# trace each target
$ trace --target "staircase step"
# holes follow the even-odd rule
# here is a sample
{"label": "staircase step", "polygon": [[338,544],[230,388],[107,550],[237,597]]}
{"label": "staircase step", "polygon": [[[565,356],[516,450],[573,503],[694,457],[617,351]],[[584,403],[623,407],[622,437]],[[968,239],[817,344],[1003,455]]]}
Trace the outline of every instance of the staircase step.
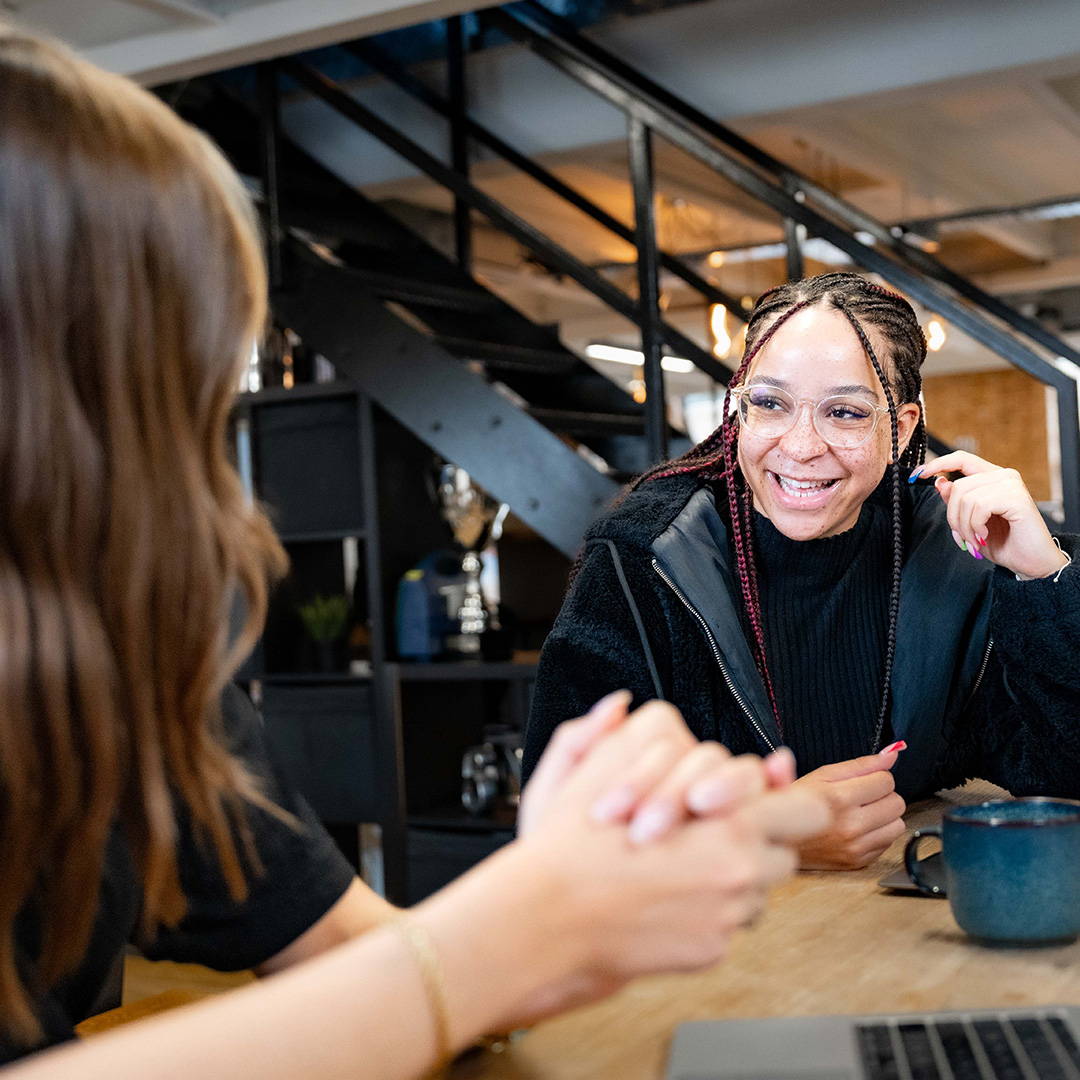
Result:
{"label": "staircase step", "polygon": [[385,300],[392,300],[405,305],[418,305],[474,315],[498,315],[504,310],[500,300],[480,288],[470,289],[391,274],[381,273],[352,267],[353,271],[376,295]]}
{"label": "staircase step", "polygon": [[436,335],[434,341],[461,358],[478,360],[491,369],[527,371],[549,374],[563,374],[571,371],[581,362],[575,355],[567,350],[553,350],[446,335]]}
{"label": "staircase step", "polygon": [[528,407],[528,414],[552,430],[579,438],[594,436],[619,435],[644,435],[644,417],[640,414],[601,413],[548,408]]}
{"label": "staircase step", "polygon": [[516,515],[569,558],[575,558],[588,525],[618,492],[618,485],[555,435],[446,350],[375,297],[351,269],[325,261],[316,251],[293,240],[293,272],[289,287],[273,294],[274,308],[303,339],[332,362],[340,375],[355,383],[438,454],[462,467],[496,498],[509,503]]}

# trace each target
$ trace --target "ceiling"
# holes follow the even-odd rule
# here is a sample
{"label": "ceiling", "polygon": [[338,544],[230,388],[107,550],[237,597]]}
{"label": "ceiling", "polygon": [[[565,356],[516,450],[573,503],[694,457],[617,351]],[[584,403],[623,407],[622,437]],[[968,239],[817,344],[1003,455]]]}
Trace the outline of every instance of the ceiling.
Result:
{"label": "ceiling", "polygon": [[20,22],[70,43],[102,67],[128,75],[150,85],[205,73],[351,38],[355,38],[468,10],[474,5],[468,0],[0,0],[0,13],[9,12]]}
{"label": "ceiling", "polygon": [[[597,26],[589,34],[657,80],[875,216],[891,223],[915,220],[946,263],[1067,330],[1080,328],[1080,215],[1039,221],[1013,214],[927,224],[924,219],[1080,195],[1080,6],[1072,0],[895,0],[887,5],[854,0],[710,0]],[[117,0],[0,0],[20,20],[63,37],[97,62],[150,83],[370,33],[470,7],[465,0]],[[489,49],[470,58],[470,107],[473,115],[626,223],[632,216],[621,115],[518,47]],[[782,279],[783,261],[767,251],[735,251],[775,243],[781,236],[780,221],[679,151],[657,142],[658,222],[664,247],[703,259],[711,250],[727,252],[723,266],[697,265],[732,294],[753,296]],[[447,247],[451,236],[448,195],[318,103],[298,96],[287,103],[284,123],[290,135],[331,167]],[[478,221],[478,269],[495,288],[542,322],[558,321],[571,345],[600,340],[632,344],[635,331],[575,286],[551,276],[515,244]],[[473,173],[479,185],[582,258],[632,290],[632,252],[627,245],[519,174],[495,161],[480,160]],[[443,153],[448,142],[442,122],[376,79],[352,84],[351,91],[434,152]],[[991,367],[998,362],[973,343],[953,333],[928,363],[928,373]],[[667,316],[707,343],[705,310],[696,296],[665,279]],[[437,63],[417,72],[440,87],[445,75]]]}

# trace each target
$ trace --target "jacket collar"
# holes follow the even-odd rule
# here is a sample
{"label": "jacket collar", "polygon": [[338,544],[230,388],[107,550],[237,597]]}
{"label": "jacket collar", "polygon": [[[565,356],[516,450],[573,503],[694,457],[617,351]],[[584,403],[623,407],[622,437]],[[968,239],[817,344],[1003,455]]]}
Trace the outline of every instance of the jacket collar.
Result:
{"label": "jacket collar", "polygon": [[716,508],[712,491],[701,487],[691,497],[682,511],[653,542],[652,551],[657,563],[703,620],[719,653],[724,668],[739,691],[759,728],[774,747],[783,744],[764,685],[743,632],[737,607],[739,591],[728,556],[728,531]]}
{"label": "jacket collar", "polygon": [[[908,539],[908,554],[902,578],[897,640],[892,679],[892,729],[896,738],[904,738],[917,752],[901,756],[894,771],[900,793],[926,790],[944,746],[944,720],[955,716],[965,707],[978,676],[989,635],[989,591],[992,568],[961,554],[953,543],[940,501],[932,491],[916,503]],[[739,592],[728,554],[728,532],[709,488],[700,488],[651,546],[657,564],[706,625],[726,670],[761,730],[775,746],[782,741],[762,682],[743,631],[737,607]]]}

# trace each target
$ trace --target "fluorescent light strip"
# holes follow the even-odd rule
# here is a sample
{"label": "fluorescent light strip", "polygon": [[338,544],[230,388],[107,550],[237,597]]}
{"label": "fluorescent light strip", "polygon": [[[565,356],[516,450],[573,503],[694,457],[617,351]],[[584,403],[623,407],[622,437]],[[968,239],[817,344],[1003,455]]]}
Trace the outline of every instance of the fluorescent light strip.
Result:
{"label": "fluorescent light strip", "polygon": [[[726,266],[734,264],[786,258],[787,246],[783,243],[772,243],[712,253],[712,256],[723,255],[722,260],[717,260],[718,265]],[[852,260],[848,255],[823,238],[811,237],[802,244],[802,251],[805,258],[829,265],[849,265]],[[865,233],[856,237],[865,244],[874,242],[872,235]]]}
{"label": "fluorescent light strip", "polygon": [[1068,219],[1080,216],[1080,201],[1062,203],[1023,211],[1016,215],[1022,220],[1029,221],[1047,221]]}
{"label": "fluorescent light strip", "polygon": [[[586,346],[585,353],[589,358],[640,367],[644,362],[644,354],[640,351],[598,343]],[[661,369],[673,373],[686,374],[695,371],[695,366],[691,360],[673,356],[664,356],[661,360]]]}

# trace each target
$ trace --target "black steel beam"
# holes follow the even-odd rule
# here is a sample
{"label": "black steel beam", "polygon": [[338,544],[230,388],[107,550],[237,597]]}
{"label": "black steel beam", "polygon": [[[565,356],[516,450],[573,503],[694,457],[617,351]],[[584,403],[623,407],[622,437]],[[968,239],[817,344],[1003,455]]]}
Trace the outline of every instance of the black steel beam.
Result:
{"label": "black steel beam", "polygon": [[[290,58],[281,62],[283,69],[302,86],[366,130],[394,151],[488,218],[524,246],[535,252],[553,269],[576,281],[630,321],[638,323],[637,306],[630,297],[531,225],[395,129],[321,73]],[[673,351],[690,360],[712,378],[726,384],[733,373],[708,352],[666,322],[661,321],[658,330],[663,340]]]}
{"label": "black steel beam", "polygon": [[[613,233],[629,243],[634,243],[634,231],[548,170],[517,150],[491,131],[471,118],[466,121],[469,136],[489,149]],[[449,118],[451,111],[449,103],[421,80],[415,77],[378,47],[366,40],[342,46],[348,51],[440,115]],[[723,304],[739,321],[746,322],[747,316],[738,300],[691,269],[682,258],[660,250],[658,254],[661,266],[703,295],[707,302]]]}
{"label": "black steel beam", "polygon": [[[454,169],[466,179],[469,175],[469,150],[467,89],[465,68],[466,44],[462,16],[456,15],[445,20],[447,39],[447,82],[449,109],[451,162]],[[455,195],[454,212],[455,249],[458,264],[465,273],[472,275],[473,250],[471,212],[469,204]]]}
{"label": "black steel beam", "polygon": [[783,218],[786,253],[786,268],[788,282],[801,280],[805,271],[802,243],[799,225],[789,217]]}
{"label": "black steel beam", "polygon": [[280,288],[283,282],[283,245],[280,150],[281,133],[280,122],[280,95],[276,64],[272,60],[257,64],[260,131],[260,142],[266,213],[266,235],[268,276],[272,288]]}
{"label": "black steel beam", "polygon": [[645,391],[645,427],[651,465],[668,459],[668,431],[664,377],[661,362],[660,320],[652,137],[648,127],[632,116],[628,120],[629,167],[633,191],[635,222],[635,244],[637,252],[638,322],[641,329]]}
{"label": "black steel beam", "polygon": [[522,520],[567,556],[575,559],[588,526],[618,492],[619,486],[560,439],[420,331],[399,318],[368,293],[347,267],[329,264],[296,240],[290,287],[273,295],[273,310],[309,344],[332,361],[342,377],[354,382],[408,429],[437,452],[466,470],[495,498],[507,502]]}
{"label": "black steel beam", "polygon": [[[386,669],[386,647],[379,529],[371,528],[365,537],[363,547],[363,561],[370,627],[372,675],[376,722],[375,736],[381,803],[384,809],[382,844],[386,896],[392,903],[407,904],[408,898],[407,878],[408,874],[404,760],[405,760],[399,710],[393,708],[392,695],[396,692]],[[359,419],[359,451],[363,481],[362,496],[364,520],[371,523],[378,521],[377,465],[372,400],[365,394],[361,394],[358,401]]]}
{"label": "black steel beam", "polygon": [[1080,194],[1075,195],[1013,204],[982,206],[955,212],[916,219],[908,219],[901,223],[904,229],[924,236],[936,229],[940,225],[982,220],[1015,219],[1022,220],[1034,218],[1037,220],[1046,219],[1039,213],[1061,207],[1072,207],[1080,205]]}

